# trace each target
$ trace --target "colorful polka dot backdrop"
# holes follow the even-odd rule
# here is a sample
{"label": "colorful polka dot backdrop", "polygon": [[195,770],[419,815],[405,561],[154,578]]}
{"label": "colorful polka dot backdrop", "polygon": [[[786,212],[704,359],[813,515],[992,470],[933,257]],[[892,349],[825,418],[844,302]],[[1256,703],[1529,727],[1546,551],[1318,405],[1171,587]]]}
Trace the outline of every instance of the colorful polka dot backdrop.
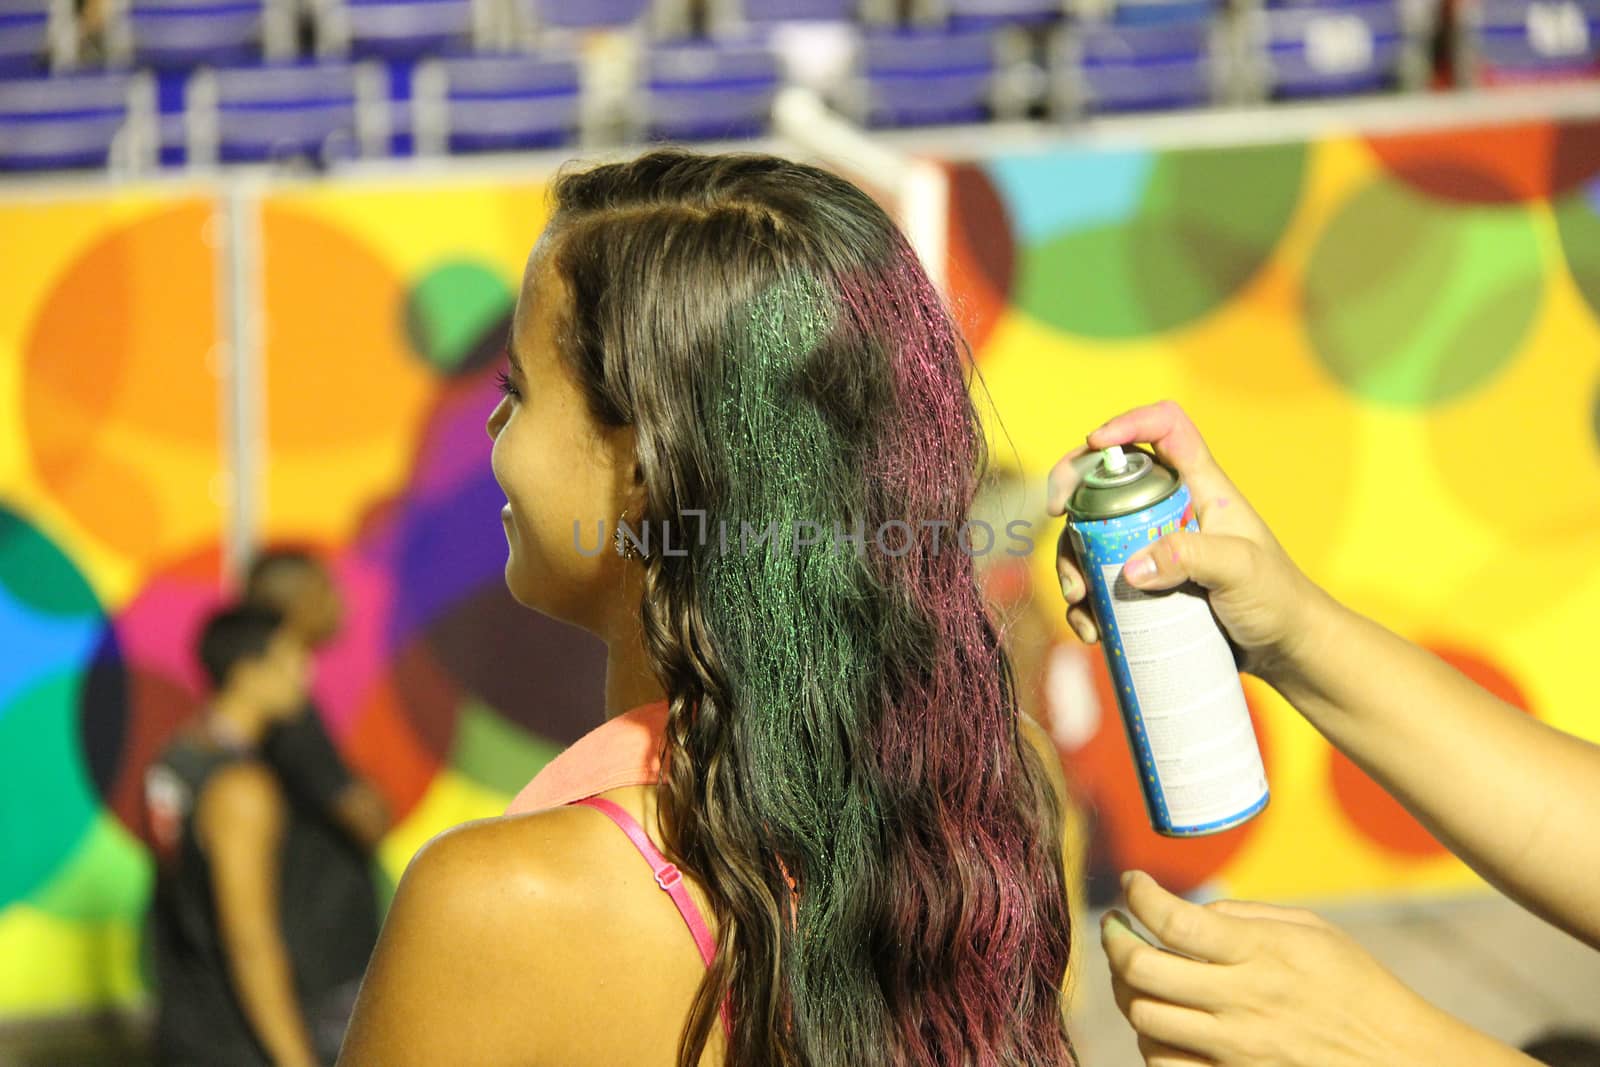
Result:
{"label": "colorful polka dot backdrop", "polygon": [[[0,921],[0,1016],[131,1003],[144,995],[137,934],[151,883],[138,796],[143,767],[203,697],[191,639],[220,594],[226,534],[245,493],[264,539],[306,542],[325,550],[347,602],[345,629],[322,658],[316,700],[344,754],[379,785],[400,819],[381,853],[390,877],[440,828],[497,812],[534,771],[593,722],[603,686],[599,644],[516,606],[503,588],[504,545],[484,423],[497,398],[493,379],[526,256],[545,221],[544,186],[482,177],[446,184],[354,181],[274,187],[246,206],[255,243],[244,280],[263,371],[258,485],[232,485],[222,370],[230,358],[223,203],[205,186],[0,197],[8,253],[0,295]],[[1054,459],[1113,412],[1168,395],[1184,402],[1219,457],[1304,568],[1348,602],[1425,645],[1531,715],[1600,739],[1586,648],[1600,600],[1600,124],[1592,121],[1168,151],[1075,148],[950,164],[949,279],[999,421],[994,453],[1019,464],[1037,494]],[[1244,684],[1273,795],[1265,813],[1222,835],[1175,841],[1151,833],[1100,652],[1077,647],[1056,608],[1052,528],[1033,531],[1032,584],[1057,625],[1043,670],[1022,682],[1047,713],[1075,789],[1092,815],[1094,870],[1140,865],[1179,887],[1265,898],[1472,888],[1476,880],[1261,683]]]}
{"label": "colorful polka dot backdrop", "polygon": [[[221,363],[227,347],[218,311],[220,204],[209,198],[128,191],[99,200],[0,203],[0,227],[13,249],[0,306],[0,574],[0,954],[0,1016],[131,1002],[144,994],[138,935],[152,880],[140,797],[143,771],[179,723],[202,708],[204,686],[191,646],[202,619],[222,597],[223,541],[231,513]],[[449,824],[496,814],[539,767],[591,725],[603,693],[603,646],[515,604],[504,589],[505,548],[485,426],[524,260],[545,221],[542,185],[402,190],[330,186],[272,193],[259,203],[253,310],[263,354],[261,480],[254,497],[263,539],[308,543],[325,552],[346,601],[345,629],[323,655],[315,695],[330,730],[351,762],[379,786],[399,820],[379,857],[392,880],[422,843]]]}
{"label": "colorful polka dot backdrop", "polygon": [[[1233,148],[1035,152],[950,165],[949,274],[1005,439],[998,450],[1038,484],[1058,455],[1115,412],[1166,397],[1182,401],[1227,469],[1303,567],[1342,599],[1424,645],[1522,710],[1590,738],[1600,737],[1585,649],[1600,598],[1600,123],[1512,125]],[[1092,814],[1091,877],[1137,865],[1184,889],[1252,897],[1320,898],[1382,890],[1461,891],[1481,884],[1355,766],[1337,754],[1265,685],[1247,677],[1246,692],[1273,791],[1265,813],[1235,830],[1197,841],[1168,841],[1148,830],[1110,679],[1098,650],[1080,648],[1057,611],[1053,647],[1033,685],[1078,793]],[[1054,526],[1033,561],[1034,596],[1055,603]]]}

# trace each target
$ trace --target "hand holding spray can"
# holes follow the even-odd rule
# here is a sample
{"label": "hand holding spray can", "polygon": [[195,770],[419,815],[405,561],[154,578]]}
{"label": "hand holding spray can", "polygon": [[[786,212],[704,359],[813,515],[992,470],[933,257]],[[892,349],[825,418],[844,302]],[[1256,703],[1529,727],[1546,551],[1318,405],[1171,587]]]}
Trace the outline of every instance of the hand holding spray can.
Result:
{"label": "hand holding spray can", "polygon": [[1143,450],[1112,447],[1079,460],[1080,482],[1068,504],[1068,534],[1081,566],[1152,827],[1166,836],[1197,836],[1223,831],[1247,821],[1266,806],[1270,794],[1233,654],[1204,597],[1185,588],[1149,594],[1131,586],[1120,572],[1127,559],[1172,531],[1199,529],[1189,491],[1175,472]]}

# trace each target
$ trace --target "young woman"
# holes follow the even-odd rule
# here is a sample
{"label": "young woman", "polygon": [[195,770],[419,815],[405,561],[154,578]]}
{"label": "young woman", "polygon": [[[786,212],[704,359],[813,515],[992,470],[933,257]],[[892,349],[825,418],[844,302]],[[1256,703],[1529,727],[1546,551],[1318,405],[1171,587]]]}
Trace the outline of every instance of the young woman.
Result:
{"label": "young woman", "polygon": [[505,816],[436,837],[407,868],[365,982],[340,1062],[349,1065],[973,1065],[1071,1065],[1061,994],[1071,939],[1062,849],[1064,792],[1059,763],[1043,731],[1018,712],[1010,667],[973,575],[982,536],[960,534],[987,458],[958,331],[899,230],[870,197],[830,172],[769,156],[658,152],[557,177],[552,220],[530,256],[509,342],[505,397],[488,422],[495,475],[506,493],[507,584],[521,604],[591,630],[609,645],[605,721],[540,773]]}

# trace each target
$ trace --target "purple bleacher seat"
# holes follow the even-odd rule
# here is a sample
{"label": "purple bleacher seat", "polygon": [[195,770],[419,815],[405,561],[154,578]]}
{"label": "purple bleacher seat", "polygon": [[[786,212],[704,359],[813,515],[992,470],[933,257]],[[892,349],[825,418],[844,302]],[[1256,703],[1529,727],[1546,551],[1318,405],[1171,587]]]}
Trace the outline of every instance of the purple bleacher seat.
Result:
{"label": "purple bleacher seat", "polygon": [[1475,70],[1474,80],[1486,84],[1600,78],[1600,0],[1474,0],[1460,14],[1470,66]]}
{"label": "purple bleacher seat", "polygon": [[186,69],[201,65],[232,65],[257,61],[262,57],[264,6],[262,0],[131,0],[126,13],[127,48],[136,64],[161,69]]}
{"label": "purple bleacher seat", "polygon": [[370,120],[387,104],[381,69],[350,63],[297,61],[249,67],[200,71],[189,85],[191,125],[202,132],[191,135],[190,158],[199,162],[213,157],[222,162],[264,162],[300,157],[319,164],[337,158],[376,154],[382,150]]}
{"label": "purple bleacher seat", "polygon": [[693,140],[750,137],[762,134],[769,128],[772,104],[781,80],[778,57],[768,48],[758,45],[722,45],[698,43],[659,46],[649,51],[643,92],[646,136],[653,139]]}
{"label": "purple bleacher seat", "polygon": [[821,20],[834,21],[854,19],[858,0],[742,0],[740,13],[745,21],[756,23],[809,20]]}
{"label": "purple bleacher seat", "polygon": [[187,133],[185,116],[186,90],[190,72],[185,70],[163,69],[153,72],[156,92],[156,134],[158,146],[158,161],[163,166],[181,165],[187,161]]}
{"label": "purple bleacher seat", "polygon": [[0,78],[26,77],[44,74],[48,70],[50,45],[50,13],[48,0],[0,0]]}
{"label": "purple bleacher seat", "polygon": [[863,39],[860,67],[866,90],[865,121],[871,125],[911,125],[980,121],[989,115],[989,96],[996,71],[993,38],[984,30],[896,29],[870,31]]}
{"label": "purple bleacher seat", "polygon": [[149,78],[136,74],[99,72],[0,82],[0,170],[48,170],[104,167],[108,162],[116,139],[130,129],[139,114],[135,95]]}
{"label": "purple bleacher seat", "polygon": [[1326,0],[1314,5],[1270,8],[1257,12],[1258,45],[1268,95],[1278,98],[1314,97],[1372,92],[1395,87],[1401,83],[1401,68],[1409,44],[1396,0]]}
{"label": "purple bleacher seat", "polygon": [[1004,25],[1042,26],[1053,24],[1061,20],[1066,12],[1061,0],[946,0],[948,27],[956,30],[993,28]]}
{"label": "purple bleacher seat", "polygon": [[171,166],[183,166],[187,161],[187,132],[183,115],[179,114],[160,114],[158,118],[159,163],[164,167]]}
{"label": "purple bleacher seat", "polygon": [[570,144],[576,141],[579,127],[580,81],[578,63],[570,56],[507,55],[433,59],[418,65],[413,102],[419,150],[429,154],[519,150]]}
{"label": "purple bleacher seat", "polygon": [[1052,76],[1061,88],[1058,97],[1071,112],[1105,112],[1187,108],[1210,104],[1216,96],[1214,25],[1208,20],[1128,26],[1099,22],[1081,23],[1065,31],[1053,62]]}
{"label": "purple bleacher seat", "polygon": [[1119,25],[1132,26],[1147,26],[1171,23],[1188,24],[1210,21],[1218,15],[1220,5],[1214,0],[1118,0],[1112,8],[1112,20]]}
{"label": "purple bleacher seat", "polygon": [[649,0],[531,0],[533,13],[541,28],[556,29],[581,29],[625,26],[640,21],[648,12]]}
{"label": "purple bleacher seat", "polygon": [[345,35],[351,55],[393,58],[415,58],[468,49],[472,40],[474,16],[472,0],[344,0],[335,17],[343,18]]}

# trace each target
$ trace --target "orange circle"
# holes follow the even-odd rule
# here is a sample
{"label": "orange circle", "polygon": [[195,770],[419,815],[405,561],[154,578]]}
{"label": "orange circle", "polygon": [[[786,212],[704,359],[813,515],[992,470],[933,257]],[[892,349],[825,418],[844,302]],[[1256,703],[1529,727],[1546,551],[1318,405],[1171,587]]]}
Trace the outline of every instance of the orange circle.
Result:
{"label": "orange circle", "polygon": [[411,352],[405,332],[405,288],[400,278],[376,253],[350,233],[292,207],[268,201],[262,208],[262,230],[266,252],[263,275],[264,363],[267,369],[266,422],[270,450],[313,455],[334,447],[342,451],[394,435],[396,426],[407,422],[399,413],[416,408],[431,390],[432,375],[422,359]]}
{"label": "orange circle", "polygon": [[209,202],[196,200],[146,215],[106,234],[71,262],[45,296],[23,342],[21,413],[26,443],[37,476],[54,498],[96,538],[131,560],[152,563],[190,537],[197,517],[213,513],[210,480],[221,470],[218,387],[212,351],[218,340],[215,289],[215,253],[202,239],[202,228],[213,213]]}
{"label": "orange circle", "polygon": [[24,413],[30,435],[65,449],[70,430],[81,450],[93,446],[96,436],[112,426],[124,426],[140,436],[192,448],[213,448],[218,437],[218,387],[207,358],[218,337],[214,287],[215,252],[202,242],[202,227],[212,217],[209,202],[195,201],[134,220],[87,247],[66,269],[43,301],[24,345]]}

